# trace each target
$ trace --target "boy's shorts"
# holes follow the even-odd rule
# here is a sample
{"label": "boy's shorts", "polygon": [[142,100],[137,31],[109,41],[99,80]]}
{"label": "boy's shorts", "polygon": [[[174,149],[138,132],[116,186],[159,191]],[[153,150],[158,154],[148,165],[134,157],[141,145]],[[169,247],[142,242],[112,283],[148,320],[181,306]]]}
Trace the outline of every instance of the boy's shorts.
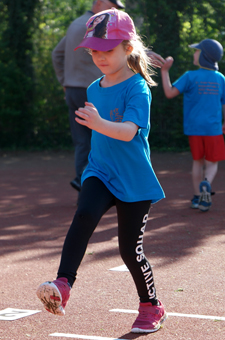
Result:
{"label": "boy's shorts", "polygon": [[193,159],[194,160],[199,160],[204,158],[206,160],[212,162],[216,162],[220,161],[225,160],[225,144],[223,135],[218,135],[216,136],[188,136],[189,140],[189,143]]}

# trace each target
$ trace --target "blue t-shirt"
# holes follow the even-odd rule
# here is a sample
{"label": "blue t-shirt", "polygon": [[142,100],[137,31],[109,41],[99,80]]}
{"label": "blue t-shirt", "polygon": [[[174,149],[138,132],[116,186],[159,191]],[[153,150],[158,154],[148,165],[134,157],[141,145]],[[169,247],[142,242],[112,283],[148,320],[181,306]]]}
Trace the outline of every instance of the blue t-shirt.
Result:
{"label": "blue t-shirt", "polygon": [[173,86],[177,88],[179,92],[184,94],[183,103],[183,112],[184,118],[183,122],[184,130],[184,134],[188,135],[213,136],[222,134],[222,107],[225,103],[225,77],[220,72],[201,68],[195,71],[189,71],[180,77],[177,81],[173,83]]}
{"label": "blue t-shirt", "polygon": [[154,203],[165,197],[162,189],[154,172],[151,164],[148,138],[150,127],[150,112],[151,94],[146,82],[139,74],[135,74],[134,76],[112,87],[102,88],[99,79],[90,85],[87,91],[88,101],[94,104],[103,119],[114,122],[122,122],[129,121],[135,123],[139,128],[138,132],[130,142],[122,141],[108,137],[93,130],[92,132],[91,149],[89,156],[89,162],[82,176],[82,183],[87,178],[93,176],[97,177],[103,182],[113,195],[122,201],[127,202],[132,202],[150,200]]}

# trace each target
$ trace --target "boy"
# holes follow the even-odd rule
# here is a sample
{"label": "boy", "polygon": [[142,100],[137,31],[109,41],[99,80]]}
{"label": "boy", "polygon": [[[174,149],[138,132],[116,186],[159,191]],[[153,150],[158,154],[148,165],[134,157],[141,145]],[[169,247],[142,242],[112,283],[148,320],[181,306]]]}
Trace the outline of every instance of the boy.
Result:
{"label": "boy", "polygon": [[[161,69],[162,82],[165,96],[170,99],[182,93],[184,94],[183,106],[184,128],[184,134],[188,135],[190,147],[193,159],[192,174],[192,178],[194,190],[194,196],[191,202],[191,207],[195,209],[198,208],[204,212],[208,211],[211,205],[211,184],[216,175],[218,168],[218,161],[225,160],[225,148],[223,134],[225,134],[225,78],[218,70],[218,61],[220,61],[223,55],[223,47],[218,41],[210,39],[206,39],[197,44],[190,45],[190,47],[195,49],[193,64],[200,67],[194,71],[188,71],[171,85],[169,74],[169,70],[173,63],[173,57],[168,57]],[[222,124],[222,111],[224,123]]]}

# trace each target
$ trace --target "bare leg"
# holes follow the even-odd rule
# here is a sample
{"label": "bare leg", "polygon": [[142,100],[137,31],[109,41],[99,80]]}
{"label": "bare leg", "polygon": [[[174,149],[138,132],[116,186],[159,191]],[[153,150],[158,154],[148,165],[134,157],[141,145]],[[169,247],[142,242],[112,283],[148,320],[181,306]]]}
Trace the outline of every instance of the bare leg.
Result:
{"label": "bare leg", "polygon": [[205,165],[204,178],[207,180],[200,183],[200,190],[201,194],[199,199],[199,203],[198,207],[201,211],[206,212],[209,210],[212,204],[211,195],[211,184],[216,175],[218,168],[218,162],[212,162],[205,160]]}
{"label": "bare leg", "polygon": [[204,159],[199,159],[201,160],[193,160],[192,171],[192,183],[193,181],[194,194],[198,196],[200,195],[199,186],[200,182],[203,180],[203,173]]}
{"label": "bare leg", "polygon": [[205,179],[206,177],[208,181],[211,185],[217,173],[218,169],[218,162],[212,162],[205,160]]}

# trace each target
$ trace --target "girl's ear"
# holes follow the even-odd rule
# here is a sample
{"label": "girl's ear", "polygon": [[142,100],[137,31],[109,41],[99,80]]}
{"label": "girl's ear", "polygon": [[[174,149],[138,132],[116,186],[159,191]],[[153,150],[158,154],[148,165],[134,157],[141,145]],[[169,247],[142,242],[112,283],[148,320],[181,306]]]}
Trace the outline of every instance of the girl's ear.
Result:
{"label": "girl's ear", "polygon": [[134,48],[130,45],[127,45],[126,48],[126,54],[129,55],[132,53],[133,49]]}

